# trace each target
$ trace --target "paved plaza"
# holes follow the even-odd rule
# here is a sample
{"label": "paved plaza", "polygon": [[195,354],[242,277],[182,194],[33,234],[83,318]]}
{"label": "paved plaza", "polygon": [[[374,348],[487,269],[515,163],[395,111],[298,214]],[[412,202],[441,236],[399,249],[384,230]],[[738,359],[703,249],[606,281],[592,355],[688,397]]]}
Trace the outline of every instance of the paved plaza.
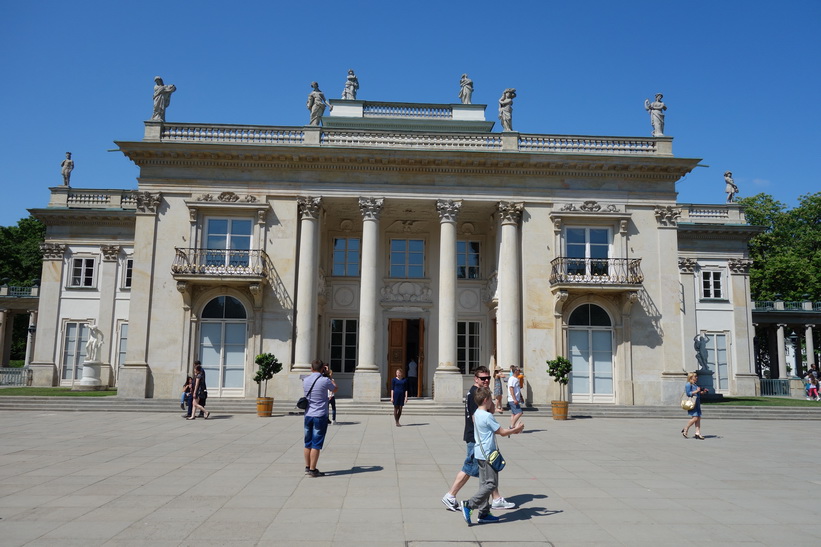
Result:
{"label": "paved plaza", "polygon": [[[408,416],[402,428],[395,427],[391,416],[340,416],[340,424],[332,426],[318,467],[329,475],[320,479],[303,476],[302,417],[259,418],[252,415],[215,415],[209,420],[184,421],[177,414],[100,412],[0,412],[0,542],[3,546],[70,545],[234,546],[269,545],[431,546],[510,545],[818,545],[821,510],[821,476],[816,463],[821,455],[821,439],[815,422],[760,420],[710,420],[708,408],[704,421],[705,441],[683,439],[679,432],[686,419],[579,419],[560,422],[525,415],[525,433],[499,442],[509,466],[501,473],[501,492],[519,508],[495,512],[503,521],[468,527],[460,513],[448,512],[440,501],[459,468],[464,452],[461,417]],[[458,498],[472,496],[479,482],[472,478]]]}

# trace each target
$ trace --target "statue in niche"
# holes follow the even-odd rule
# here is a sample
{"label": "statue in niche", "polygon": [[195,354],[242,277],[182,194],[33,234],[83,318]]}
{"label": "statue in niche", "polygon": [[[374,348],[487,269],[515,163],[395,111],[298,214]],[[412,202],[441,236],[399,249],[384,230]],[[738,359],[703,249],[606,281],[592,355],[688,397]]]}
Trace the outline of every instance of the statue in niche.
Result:
{"label": "statue in niche", "polygon": [[162,78],[157,75],[154,79],[155,82],[153,100],[153,114],[151,119],[157,121],[165,121],[165,112],[170,103],[171,94],[176,91],[176,87],[173,85],[164,85]]}
{"label": "statue in niche", "polygon": [[694,342],[695,356],[699,366],[699,370],[708,370],[708,353],[707,349],[708,337],[702,332],[694,336]]}
{"label": "statue in niche", "polygon": [[516,96],[516,90],[512,88],[507,88],[503,93],[499,101],[499,117],[503,131],[513,131],[512,124],[512,108],[513,100]]}
{"label": "statue in niche", "polygon": [[85,362],[99,362],[104,336],[102,332],[96,324],[93,323],[88,326],[89,331],[88,338],[86,345],[86,355]]}
{"label": "statue in niche", "polygon": [[460,91],[458,96],[462,104],[472,104],[472,94],[474,89],[473,82],[468,76],[467,74],[462,74],[460,81]]}
{"label": "statue in niche", "polygon": [[652,135],[653,137],[664,136],[664,120],[665,116],[664,112],[667,108],[665,104],[662,101],[663,95],[660,93],[656,93],[654,102],[650,102],[649,99],[645,99],[645,109],[649,112],[651,123],[653,130]]}
{"label": "statue in niche", "polygon": [[341,98],[344,100],[356,100],[356,95],[359,88],[359,84],[358,79],[354,73],[354,69],[349,69],[346,81]]}
{"label": "statue in niche", "polygon": [[63,179],[63,186],[70,186],[70,179],[71,173],[74,168],[74,163],[71,152],[66,152],[65,158],[61,163],[61,172]]}
{"label": "statue in niche", "polygon": [[732,203],[735,201],[735,197],[739,190],[732,177],[732,172],[728,171],[724,173],[725,187],[725,191],[727,194],[727,198],[726,203]]}
{"label": "statue in niche", "polygon": [[313,90],[309,95],[306,106],[310,112],[310,118],[309,125],[314,126],[319,126],[321,123],[321,119],[324,113],[326,106],[330,106],[326,101],[324,93],[319,88],[318,83],[314,81],[310,84]]}

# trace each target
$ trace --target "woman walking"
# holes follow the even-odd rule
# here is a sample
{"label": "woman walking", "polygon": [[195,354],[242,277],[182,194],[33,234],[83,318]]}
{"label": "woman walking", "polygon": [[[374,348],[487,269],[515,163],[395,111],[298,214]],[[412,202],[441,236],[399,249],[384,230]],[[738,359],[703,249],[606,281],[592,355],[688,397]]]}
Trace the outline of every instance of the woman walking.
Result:
{"label": "woman walking", "polygon": [[402,412],[403,406],[407,403],[408,395],[408,383],[406,378],[404,378],[404,373],[401,368],[396,370],[396,377],[391,382],[391,402],[394,407],[394,415],[396,426],[401,427],[399,422]]}
{"label": "woman walking", "polygon": [[200,403],[204,397],[204,393],[207,389],[205,381],[205,374],[199,361],[195,361],[195,365],[194,372],[195,372],[192,402],[191,407],[191,415],[186,419],[193,420],[196,418],[196,411],[199,410],[204,413],[204,419],[208,419],[210,416],[210,412],[206,411],[204,407]]}
{"label": "woman walking", "polygon": [[704,438],[701,434],[700,429],[701,415],[700,398],[700,394],[709,392],[706,388],[701,388],[696,385],[697,375],[694,371],[687,375],[687,382],[684,389],[687,397],[695,397],[695,405],[693,409],[688,411],[689,416],[691,416],[690,420],[687,422],[686,427],[681,430],[682,435],[687,439],[690,426],[695,425],[695,439],[704,440]]}
{"label": "woman walking", "polygon": [[502,404],[503,386],[504,378],[505,372],[500,368],[494,372],[494,379],[493,396],[495,400],[495,406],[497,414],[503,414],[502,410],[503,406]]}

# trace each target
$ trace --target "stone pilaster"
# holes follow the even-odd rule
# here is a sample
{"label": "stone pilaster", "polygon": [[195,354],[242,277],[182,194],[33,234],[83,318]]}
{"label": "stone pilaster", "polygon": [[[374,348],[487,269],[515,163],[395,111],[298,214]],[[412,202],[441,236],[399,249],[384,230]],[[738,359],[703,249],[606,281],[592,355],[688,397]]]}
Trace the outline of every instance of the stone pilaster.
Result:
{"label": "stone pilaster", "polygon": [[304,372],[310,372],[310,364],[315,358],[317,334],[316,327],[318,304],[317,286],[319,259],[319,224],[321,212],[321,197],[299,197],[298,204],[300,219],[300,233],[298,279],[296,306],[296,320],[295,345],[293,371]]}
{"label": "stone pilaster", "polygon": [[514,365],[521,366],[521,311],[520,268],[521,259],[519,249],[519,236],[518,229],[523,210],[523,203],[499,202],[497,208],[500,215],[501,227],[501,241],[499,263],[499,281],[498,358],[497,364],[503,368],[508,368]]}
{"label": "stone pilaster", "polygon": [[786,367],[787,365],[785,351],[785,330],[786,324],[777,324],[777,351],[778,369],[779,379],[785,379],[789,378]]}
{"label": "stone pilaster", "polygon": [[462,205],[462,201],[446,200],[437,200],[436,206],[440,219],[439,293],[438,297],[439,331],[438,364],[435,374],[435,401],[440,402],[458,402],[462,396],[462,379],[457,366],[457,319],[456,306],[457,264],[456,247],[457,243],[456,226],[457,217]]}
{"label": "stone pilaster", "polygon": [[58,379],[57,365],[55,358],[61,346],[61,331],[58,313],[59,308],[53,304],[59,302],[64,282],[63,277],[65,263],[64,258],[66,246],[62,244],[45,243],[40,246],[43,253],[43,264],[39,298],[37,336],[35,340],[33,358],[29,365],[32,371],[32,386],[39,387],[49,387],[57,385]]}
{"label": "stone pilaster", "polygon": [[38,310],[29,310],[29,325],[27,331],[27,340],[25,354],[25,366],[27,367],[31,364],[36,338],[37,318]]}
{"label": "stone pilaster", "polygon": [[379,288],[378,261],[379,250],[379,222],[384,203],[384,198],[371,198],[359,197],[359,206],[363,221],[363,228],[361,252],[360,297],[359,321],[358,360],[353,383],[353,398],[359,401],[378,401],[381,393],[381,380],[376,359],[376,351],[379,332],[378,309],[377,311]]}

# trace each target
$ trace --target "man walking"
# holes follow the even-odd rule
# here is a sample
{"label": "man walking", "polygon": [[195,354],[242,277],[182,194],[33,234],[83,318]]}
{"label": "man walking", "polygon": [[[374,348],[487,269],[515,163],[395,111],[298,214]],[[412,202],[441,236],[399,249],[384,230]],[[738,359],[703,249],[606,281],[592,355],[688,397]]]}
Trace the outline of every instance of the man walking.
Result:
{"label": "man walking", "polygon": [[[490,373],[488,367],[480,366],[474,370],[474,384],[467,393],[465,397],[465,423],[463,439],[466,443],[466,456],[462,468],[458,473],[450,489],[442,498],[442,502],[448,510],[456,512],[460,511],[460,506],[455,497],[471,476],[479,477],[479,466],[474,454],[475,445],[473,416],[478,406],[474,398],[476,391],[482,387],[488,388],[490,381]],[[495,509],[515,509],[515,504],[507,501],[498,493],[498,488],[494,488],[492,493],[493,499],[491,507]]]}
{"label": "man walking", "polygon": [[329,367],[317,359],[312,364],[312,374],[303,379],[303,390],[309,403],[304,415],[304,446],[305,474],[314,477],[320,477],[326,475],[317,469],[317,464],[320,453],[323,446],[328,424],[328,409],[329,401],[328,394],[337,392],[337,386],[332,378],[332,372]]}
{"label": "man walking", "polygon": [[517,422],[522,418],[522,406],[524,402],[521,393],[521,386],[518,376],[519,372],[519,368],[515,366],[511,366],[511,375],[508,381],[508,394],[507,398],[511,413],[510,425],[511,429],[516,427]]}

